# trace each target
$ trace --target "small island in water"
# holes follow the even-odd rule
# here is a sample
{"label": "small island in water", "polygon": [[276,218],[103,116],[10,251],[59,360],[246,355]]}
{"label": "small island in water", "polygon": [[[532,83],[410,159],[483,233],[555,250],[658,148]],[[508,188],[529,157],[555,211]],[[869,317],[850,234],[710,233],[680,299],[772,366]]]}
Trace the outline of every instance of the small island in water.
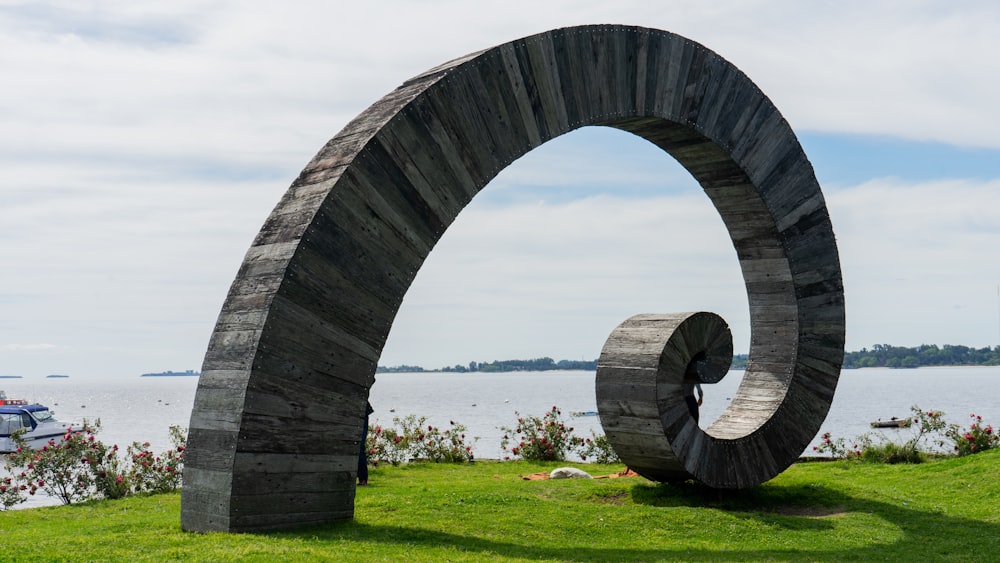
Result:
{"label": "small island in water", "polygon": [[151,373],[145,373],[140,376],[143,377],[170,377],[193,376],[200,376],[200,372],[192,370],[187,370],[183,372],[168,371],[163,372]]}
{"label": "small island in water", "polygon": [[61,374],[50,374],[52,375],[47,375],[46,378],[67,378],[71,377],[69,375]]}

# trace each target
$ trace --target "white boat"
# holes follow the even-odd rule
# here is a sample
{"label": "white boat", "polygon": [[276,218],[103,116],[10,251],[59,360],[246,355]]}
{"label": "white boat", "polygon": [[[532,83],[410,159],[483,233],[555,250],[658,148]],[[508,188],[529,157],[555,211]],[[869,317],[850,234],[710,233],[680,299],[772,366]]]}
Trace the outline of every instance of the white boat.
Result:
{"label": "white boat", "polygon": [[8,399],[4,393],[0,390],[0,453],[9,453],[15,451],[17,447],[11,435],[23,429],[23,436],[28,446],[36,450],[46,445],[51,440],[57,441],[69,431],[79,431],[83,429],[71,423],[64,423],[56,420],[54,414],[48,407],[37,404],[28,404],[26,400],[16,399]]}

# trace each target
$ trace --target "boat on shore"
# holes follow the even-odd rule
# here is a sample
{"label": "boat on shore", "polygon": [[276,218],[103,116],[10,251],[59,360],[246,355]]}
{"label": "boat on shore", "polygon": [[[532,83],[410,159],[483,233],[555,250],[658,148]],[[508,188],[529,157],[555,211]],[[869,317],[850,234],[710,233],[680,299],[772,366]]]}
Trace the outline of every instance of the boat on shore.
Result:
{"label": "boat on shore", "polygon": [[906,428],[910,427],[912,420],[909,418],[901,418],[893,417],[888,420],[880,420],[871,422],[870,424],[872,428]]}
{"label": "boat on shore", "polygon": [[55,418],[55,414],[46,406],[38,404],[30,404],[24,399],[9,399],[4,392],[0,390],[0,453],[8,453],[16,451],[17,446],[12,435],[18,432],[23,432],[23,437],[27,445],[33,449],[37,449],[47,445],[50,440],[58,439],[70,431],[81,431],[82,427],[69,423],[60,422]]}

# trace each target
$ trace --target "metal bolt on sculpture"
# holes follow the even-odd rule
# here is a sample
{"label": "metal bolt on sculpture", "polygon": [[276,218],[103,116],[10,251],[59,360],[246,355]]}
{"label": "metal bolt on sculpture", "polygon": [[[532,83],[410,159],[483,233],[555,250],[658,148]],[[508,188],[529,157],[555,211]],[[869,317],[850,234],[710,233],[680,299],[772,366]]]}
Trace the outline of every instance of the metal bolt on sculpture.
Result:
{"label": "metal bolt on sculpture", "polygon": [[751,308],[751,350],[743,381],[724,414],[703,431],[684,410],[679,384],[698,373],[706,383],[723,376],[733,353],[725,322],[711,314],[639,315],[614,330],[599,359],[597,390],[601,424],[624,460],[646,477],[663,480],[694,478],[716,488],[749,487],[776,476],[799,456],[825,420],[839,376],[844,346],[844,302],[838,252],[825,203],[811,166],[788,124],[764,94],[737,68],[700,44],[667,32],[636,27],[601,25],[552,30],[465,56],[414,77],[361,113],[319,151],[284,195],[253,242],[224,303],[206,353],[191,420],[182,494],[181,526],[190,531],[247,531],[291,527],[353,517],[357,452],[366,401],[379,356],[403,297],[428,253],[461,210],[500,171],[523,154],[555,137],[584,126],[610,126],[642,136],[678,160],[698,181],[724,220],[740,261]]}

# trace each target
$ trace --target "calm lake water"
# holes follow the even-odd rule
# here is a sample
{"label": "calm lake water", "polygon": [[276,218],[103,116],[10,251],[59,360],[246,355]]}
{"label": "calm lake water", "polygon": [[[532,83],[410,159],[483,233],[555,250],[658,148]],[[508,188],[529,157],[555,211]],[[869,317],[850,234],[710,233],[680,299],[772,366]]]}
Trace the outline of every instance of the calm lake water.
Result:
{"label": "calm lake water", "polygon": [[[372,424],[393,425],[393,418],[413,414],[427,417],[428,423],[444,428],[453,420],[465,426],[478,458],[500,458],[500,426],[515,426],[517,413],[541,416],[555,404],[579,436],[588,437],[592,432],[603,433],[597,416],[572,417],[571,411],[596,411],[595,372],[574,371],[570,372],[527,372],[488,374],[451,374],[435,373],[379,374],[371,393]],[[23,398],[49,406],[61,421],[100,420],[103,428],[99,436],[105,443],[116,443],[123,447],[134,441],[149,441],[156,452],[170,448],[168,428],[172,425],[187,427],[197,384],[197,377],[121,378],[69,378],[63,379],[34,378],[0,379],[0,388],[12,398]],[[945,411],[947,421],[967,425],[970,413],[976,413],[995,425],[1000,423],[1000,367],[894,369],[843,370],[832,408],[822,428],[838,437],[852,438],[871,430],[869,423],[874,420],[909,416],[911,406]],[[732,371],[719,384],[703,386],[706,394],[702,412],[702,426],[706,426],[723,411],[743,376],[743,371]],[[34,499],[29,506],[49,503],[44,499]]]}

